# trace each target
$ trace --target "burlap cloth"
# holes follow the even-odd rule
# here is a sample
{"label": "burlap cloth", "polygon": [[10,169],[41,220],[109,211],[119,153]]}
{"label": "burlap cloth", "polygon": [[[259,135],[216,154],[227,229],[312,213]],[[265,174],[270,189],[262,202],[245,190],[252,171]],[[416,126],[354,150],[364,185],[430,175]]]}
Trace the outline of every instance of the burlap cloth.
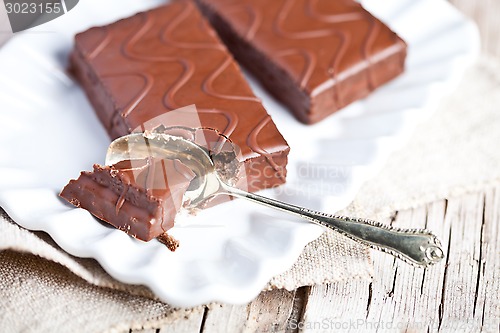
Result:
{"label": "burlap cloth", "polygon": [[[145,287],[122,284],[111,278],[94,260],[74,258],[63,251],[45,234],[30,232],[18,226],[3,213],[0,222],[0,251],[0,295],[0,327],[2,332],[34,331],[39,332],[75,332],[85,327],[85,332],[120,331],[136,328],[159,327],[188,314],[193,309],[175,309],[154,299],[154,295]],[[436,115],[420,126],[407,145],[392,156],[382,172],[364,186],[345,213],[365,217],[387,220],[393,212],[435,200],[478,190],[500,182],[500,63],[483,56],[466,75],[456,92],[444,101]],[[367,249],[332,232],[328,232],[307,246],[298,260],[289,271],[272,279],[267,287],[292,289],[302,286],[354,278],[371,279],[372,268]]]}

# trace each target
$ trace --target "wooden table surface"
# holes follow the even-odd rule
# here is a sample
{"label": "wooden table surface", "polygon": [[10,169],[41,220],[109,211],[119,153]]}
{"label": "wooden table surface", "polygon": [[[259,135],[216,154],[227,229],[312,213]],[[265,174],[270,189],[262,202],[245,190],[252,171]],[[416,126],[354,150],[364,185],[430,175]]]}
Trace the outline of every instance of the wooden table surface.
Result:
{"label": "wooden table surface", "polygon": [[[274,332],[335,332],[339,331],[390,332],[500,332],[500,187],[456,198],[435,202],[422,207],[397,213],[393,226],[425,227],[434,231],[442,240],[447,253],[446,263],[423,270],[411,267],[384,254],[373,252],[375,275],[373,281],[349,281],[310,287],[303,287],[291,292],[280,290],[264,292],[250,304],[241,306],[219,305],[203,309],[168,326],[140,332]],[[451,0],[458,8],[477,22],[481,29],[483,51],[500,58],[500,0]],[[5,18],[0,15],[0,43],[10,36]]]}

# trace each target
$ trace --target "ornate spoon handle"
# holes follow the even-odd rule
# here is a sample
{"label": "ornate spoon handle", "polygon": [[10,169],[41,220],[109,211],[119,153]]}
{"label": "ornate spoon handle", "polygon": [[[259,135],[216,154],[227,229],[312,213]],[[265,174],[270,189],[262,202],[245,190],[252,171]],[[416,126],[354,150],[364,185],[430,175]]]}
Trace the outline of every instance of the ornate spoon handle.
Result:
{"label": "ornate spoon handle", "polygon": [[370,247],[390,254],[404,261],[413,265],[426,267],[438,262],[444,258],[444,253],[440,242],[437,237],[430,232],[424,229],[404,229],[388,226],[371,220],[332,215],[314,211],[304,208],[261,196],[256,194],[250,193],[225,185],[224,189],[231,195],[247,199],[251,201],[287,212],[328,228],[333,229],[354,240]]}

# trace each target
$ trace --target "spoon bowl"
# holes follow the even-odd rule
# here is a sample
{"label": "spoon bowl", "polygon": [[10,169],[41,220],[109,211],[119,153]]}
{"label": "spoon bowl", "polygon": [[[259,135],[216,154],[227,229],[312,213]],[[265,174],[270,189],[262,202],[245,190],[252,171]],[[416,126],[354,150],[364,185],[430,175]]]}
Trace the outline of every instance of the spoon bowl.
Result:
{"label": "spoon bowl", "polygon": [[124,136],[117,139],[112,142],[108,149],[106,157],[105,164],[109,166],[123,160],[133,160],[144,159],[150,157],[169,159],[178,159],[195,173],[195,177],[191,182],[184,196],[189,206],[195,207],[199,205],[217,192],[220,184],[215,168],[215,165],[207,150],[192,142],[181,137],[155,132],[149,132],[145,133],[135,133]]}

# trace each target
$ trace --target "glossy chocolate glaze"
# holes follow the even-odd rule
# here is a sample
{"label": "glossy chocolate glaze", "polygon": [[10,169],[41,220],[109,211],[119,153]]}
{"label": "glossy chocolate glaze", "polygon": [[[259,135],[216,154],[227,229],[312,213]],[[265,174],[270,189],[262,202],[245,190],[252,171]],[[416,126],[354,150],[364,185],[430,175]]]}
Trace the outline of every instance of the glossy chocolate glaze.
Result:
{"label": "glossy chocolate glaze", "polygon": [[[174,109],[193,104],[197,107],[202,127],[215,128],[235,143],[240,149],[246,165],[249,189],[253,191],[282,184],[285,180],[287,158],[289,147],[258,99],[253,94],[232,57],[213,30],[201,16],[197,8],[190,1],[177,1],[172,4],[139,14],[104,27],[94,28],[77,35],[75,49],[71,57],[73,71],[82,84],[92,103],[98,116],[113,139],[139,129],[152,130],[150,122]],[[190,120],[178,116],[157,125],[179,125],[190,126]],[[147,129],[144,124],[149,124]]]}
{"label": "glossy chocolate glaze", "polygon": [[406,53],[406,44],[386,26],[361,7],[356,1],[348,0],[197,0],[201,8],[240,63],[244,64],[262,83],[271,93],[289,107],[298,119],[305,123],[314,123],[354,101],[364,97],[381,85],[403,72]]}
{"label": "glossy chocolate glaze", "polygon": [[190,169],[178,160],[148,158],[143,160],[123,161],[111,166],[94,165],[94,172],[82,172],[78,180],[71,180],[59,195],[77,207],[84,208],[100,219],[136,238],[144,241],[148,241],[159,236],[174,226],[175,216],[183,204],[182,200],[184,194],[195,175]]}

